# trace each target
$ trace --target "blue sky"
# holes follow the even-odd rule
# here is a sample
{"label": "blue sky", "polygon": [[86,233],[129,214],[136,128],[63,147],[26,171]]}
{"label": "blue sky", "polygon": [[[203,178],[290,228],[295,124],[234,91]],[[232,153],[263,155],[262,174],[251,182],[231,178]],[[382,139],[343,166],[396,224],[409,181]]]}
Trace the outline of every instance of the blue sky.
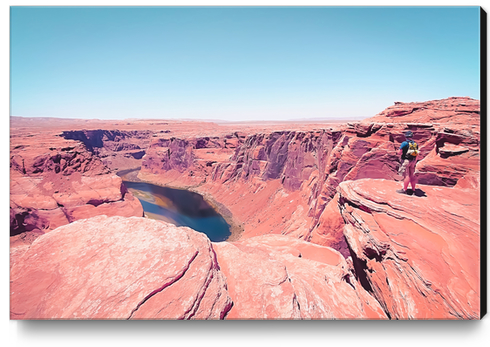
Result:
{"label": "blue sky", "polygon": [[10,75],[11,115],[77,118],[119,119],[128,118],[174,118],[244,120],[280,120],[309,118],[362,118],[372,116],[398,101],[409,102],[464,96],[480,99],[479,90],[479,7],[189,7],[11,7]]}

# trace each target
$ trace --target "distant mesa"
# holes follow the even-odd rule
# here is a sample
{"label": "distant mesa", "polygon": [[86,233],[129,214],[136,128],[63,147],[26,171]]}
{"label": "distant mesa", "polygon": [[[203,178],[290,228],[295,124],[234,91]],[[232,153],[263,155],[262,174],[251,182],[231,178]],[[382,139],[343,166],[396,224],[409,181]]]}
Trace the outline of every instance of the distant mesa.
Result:
{"label": "distant mesa", "polygon": [[398,102],[373,117],[362,120],[367,123],[374,122],[412,123],[445,123],[457,125],[465,125],[479,126],[480,122],[480,101],[467,97],[451,97],[446,99],[426,101],[427,102],[412,102],[408,103]]}

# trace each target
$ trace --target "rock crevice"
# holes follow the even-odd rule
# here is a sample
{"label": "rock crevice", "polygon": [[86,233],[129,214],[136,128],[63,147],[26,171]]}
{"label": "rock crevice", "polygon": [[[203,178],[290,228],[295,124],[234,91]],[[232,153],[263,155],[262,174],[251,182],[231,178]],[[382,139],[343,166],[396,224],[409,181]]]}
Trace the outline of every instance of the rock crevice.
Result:
{"label": "rock crevice", "polygon": [[[344,232],[351,251],[356,272],[364,287],[372,293],[391,317],[397,319],[475,319],[479,317],[479,230],[478,191],[421,186],[427,193],[427,198],[422,198],[399,195],[394,195],[390,192],[397,187],[393,182],[368,179],[341,183],[339,187],[341,213],[346,223]],[[363,204],[372,207],[367,212],[355,206]],[[451,200],[451,209],[445,204],[443,200]],[[389,204],[378,204],[373,201],[387,201]],[[465,194],[464,201],[456,197]],[[364,198],[375,195],[373,200]],[[402,215],[397,209],[405,211]]]}

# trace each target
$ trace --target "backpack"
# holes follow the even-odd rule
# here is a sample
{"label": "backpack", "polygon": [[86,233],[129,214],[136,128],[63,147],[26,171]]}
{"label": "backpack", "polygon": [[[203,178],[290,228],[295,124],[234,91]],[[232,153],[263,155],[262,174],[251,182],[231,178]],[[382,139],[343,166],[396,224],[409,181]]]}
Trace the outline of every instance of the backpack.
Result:
{"label": "backpack", "polygon": [[406,154],[407,157],[411,156],[415,157],[419,154],[418,145],[412,140],[410,140],[409,143],[409,147]]}

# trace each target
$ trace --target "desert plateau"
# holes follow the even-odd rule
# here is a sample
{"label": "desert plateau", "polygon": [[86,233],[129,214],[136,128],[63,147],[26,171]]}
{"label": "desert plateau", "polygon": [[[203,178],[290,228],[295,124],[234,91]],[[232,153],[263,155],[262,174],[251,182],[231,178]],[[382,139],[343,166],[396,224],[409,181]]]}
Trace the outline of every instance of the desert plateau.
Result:
{"label": "desert plateau", "polygon": [[[56,319],[60,320],[83,319],[141,320],[156,319],[243,319],[406,320],[411,319],[468,320],[481,319],[480,166],[480,101],[467,97],[453,97],[419,102],[397,102],[378,113],[359,121],[240,122],[149,119],[104,120],[10,117],[10,318],[16,320]],[[416,169],[417,188],[412,196],[395,192],[401,187],[399,148],[408,129],[419,146]],[[211,229],[227,227],[216,239],[189,226],[194,219]],[[134,182],[168,190],[154,195],[155,188],[140,188]],[[174,214],[159,216],[161,207]]]}

